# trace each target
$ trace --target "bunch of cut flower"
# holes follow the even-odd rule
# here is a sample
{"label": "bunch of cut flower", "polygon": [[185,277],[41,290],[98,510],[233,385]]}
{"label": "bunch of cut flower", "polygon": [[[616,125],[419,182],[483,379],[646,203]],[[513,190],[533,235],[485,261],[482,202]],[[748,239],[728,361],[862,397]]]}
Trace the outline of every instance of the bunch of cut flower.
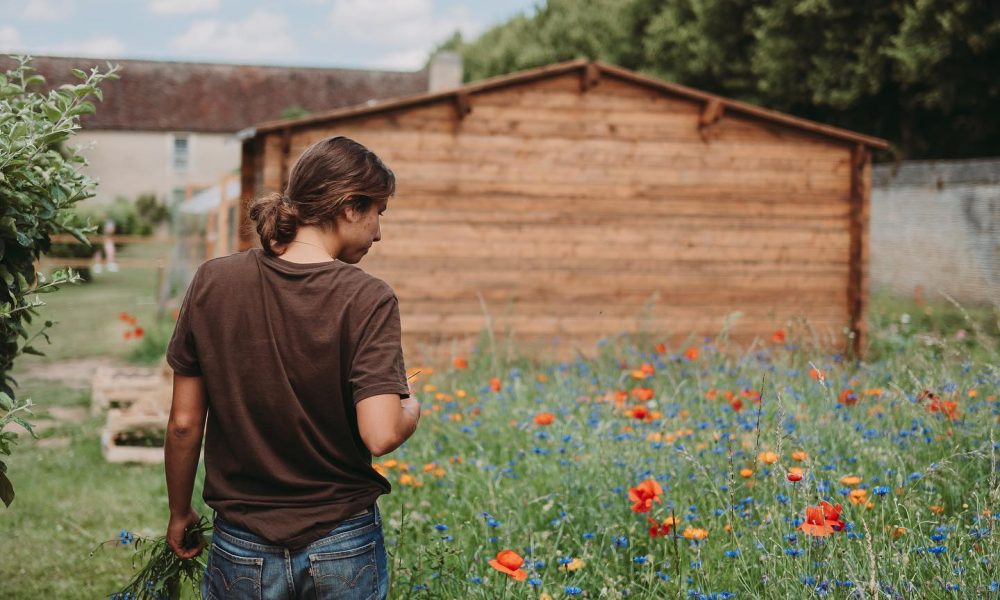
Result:
{"label": "bunch of cut flower", "polygon": [[[109,596],[109,600],[176,600],[180,598],[181,590],[186,584],[198,595],[201,580],[206,565],[202,558],[209,545],[197,556],[187,559],[180,559],[167,544],[165,535],[155,538],[145,538],[123,530],[119,540],[110,540],[99,545],[98,549],[106,544],[126,545],[134,542],[135,551],[131,561],[134,568],[138,562],[142,565],[126,586]],[[205,534],[212,529],[211,523],[204,515],[195,525],[186,529],[183,541],[184,548],[193,548],[205,542]]]}

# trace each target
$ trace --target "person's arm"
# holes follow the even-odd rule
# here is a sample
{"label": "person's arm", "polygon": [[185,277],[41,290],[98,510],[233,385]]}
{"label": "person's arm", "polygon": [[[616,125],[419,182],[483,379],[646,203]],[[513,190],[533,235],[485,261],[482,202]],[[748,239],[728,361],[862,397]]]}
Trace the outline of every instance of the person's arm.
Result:
{"label": "person's arm", "polygon": [[382,456],[393,451],[414,434],[420,415],[420,403],[414,396],[401,400],[399,394],[381,394],[362,399],[356,406],[360,434],[365,444],[374,456]]}
{"label": "person's arm", "polygon": [[191,503],[207,413],[207,402],[202,376],[184,376],[174,372],[173,395],[165,442],[165,468],[170,514],[166,537],[169,544],[179,558],[190,558],[200,553],[205,544],[189,549],[183,548],[183,538],[185,529],[197,523],[199,516],[192,508]]}

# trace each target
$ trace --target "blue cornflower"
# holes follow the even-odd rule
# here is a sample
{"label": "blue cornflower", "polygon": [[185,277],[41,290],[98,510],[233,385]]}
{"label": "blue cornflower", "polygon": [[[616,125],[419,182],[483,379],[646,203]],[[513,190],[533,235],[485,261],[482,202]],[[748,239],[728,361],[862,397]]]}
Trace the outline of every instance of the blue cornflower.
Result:
{"label": "blue cornflower", "polygon": [[589,540],[594,539],[595,535],[594,533],[590,532],[586,532],[582,534],[582,538],[586,540]]}
{"label": "blue cornflower", "polygon": [[443,524],[437,524],[433,527],[438,531],[446,531],[450,528],[447,525]]}
{"label": "blue cornflower", "polygon": [[635,564],[642,565],[646,564],[648,561],[648,557],[646,556],[637,556],[632,559]]}
{"label": "blue cornflower", "polygon": [[568,595],[576,596],[582,593],[582,589],[580,587],[572,586],[568,586],[564,588],[564,592]]}
{"label": "blue cornflower", "polygon": [[729,550],[725,551],[725,556],[732,558],[738,557],[740,555],[740,551],[737,549],[733,549],[735,550]]}
{"label": "blue cornflower", "polygon": [[529,580],[528,578],[528,583],[533,586],[537,586],[542,584],[542,580],[538,578],[530,578]]}
{"label": "blue cornflower", "polygon": [[120,543],[123,545],[127,545],[134,541],[134,534],[124,529],[122,529],[120,533]]}
{"label": "blue cornflower", "polygon": [[470,580],[473,584],[479,585],[483,583],[482,577],[478,576],[472,576],[471,575]]}
{"label": "blue cornflower", "polygon": [[884,496],[888,494],[890,490],[888,486],[878,486],[873,489],[874,494],[880,496]]}
{"label": "blue cornflower", "polygon": [[938,555],[947,552],[947,546],[938,545],[940,546],[935,546],[927,549],[928,552]]}
{"label": "blue cornflower", "polygon": [[800,556],[803,552],[803,550],[799,548],[789,547],[784,550],[785,554],[794,557]]}
{"label": "blue cornflower", "polygon": [[617,537],[613,538],[613,542],[616,547],[621,548],[627,548],[629,543],[627,536],[622,535]]}

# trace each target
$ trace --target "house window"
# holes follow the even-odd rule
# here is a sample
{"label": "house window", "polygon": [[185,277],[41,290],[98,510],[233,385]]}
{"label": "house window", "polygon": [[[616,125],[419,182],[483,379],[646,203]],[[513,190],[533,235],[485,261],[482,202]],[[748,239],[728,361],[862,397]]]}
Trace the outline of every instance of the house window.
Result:
{"label": "house window", "polygon": [[189,165],[190,151],[190,142],[187,135],[183,135],[175,134],[173,141],[173,166],[175,171],[186,171]]}

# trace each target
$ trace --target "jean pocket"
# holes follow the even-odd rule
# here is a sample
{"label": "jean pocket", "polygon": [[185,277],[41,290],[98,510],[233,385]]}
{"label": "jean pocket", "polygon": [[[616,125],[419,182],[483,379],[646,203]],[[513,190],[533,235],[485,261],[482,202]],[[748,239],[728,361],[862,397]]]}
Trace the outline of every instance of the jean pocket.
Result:
{"label": "jean pocket", "polygon": [[244,557],[233,554],[223,549],[217,544],[212,544],[210,552],[206,572],[206,597],[213,600],[244,599],[261,599],[261,585],[263,566],[263,558],[257,557]]}
{"label": "jean pocket", "polygon": [[371,540],[359,547],[335,551],[309,554],[310,572],[318,598],[324,600],[369,600],[377,597],[378,587],[378,573],[376,559],[376,540]]}

